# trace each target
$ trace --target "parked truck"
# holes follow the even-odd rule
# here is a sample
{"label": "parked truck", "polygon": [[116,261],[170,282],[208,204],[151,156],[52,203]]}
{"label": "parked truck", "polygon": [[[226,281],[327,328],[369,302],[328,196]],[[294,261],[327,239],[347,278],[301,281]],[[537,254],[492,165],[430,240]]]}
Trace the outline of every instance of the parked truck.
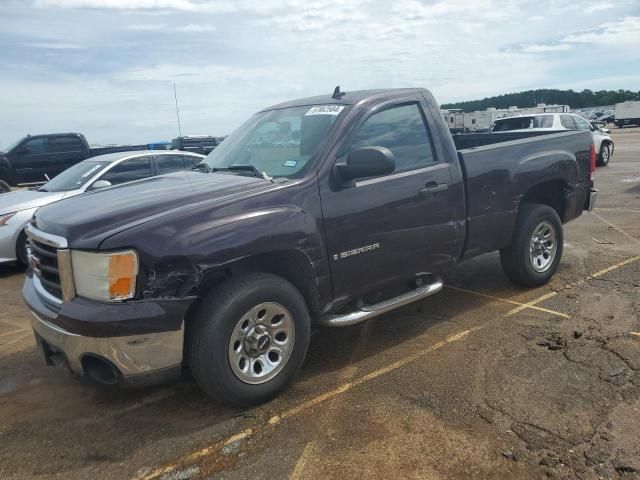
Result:
{"label": "parked truck", "polygon": [[44,184],[65,170],[85,159],[110,153],[134,151],[152,149],[149,145],[115,145],[90,147],[84,135],[77,133],[57,133],[53,134],[28,135],[7,148],[6,153],[0,151],[0,194],[10,191],[12,187],[23,187]]}
{"label": "parked truck", "polygon": [[627,102],[617,103],[614,108],[615,125],[620,128],[626,125],[640,125],[640,101],[625,101]]}
{"label": "parked truck", "polygon": [[424,89],[392,89],[322,95],[280,104],[257,113],[216,148],[196,171],[166,175],[61,201],[38,210],[27,228],[31,252],[22,295],[33,314],[33,330],[48,364],[65,364],[71,372],[104,384],[140,385],[175,379],[187,368],[204,391],[223,402],[236,406],[262,403],[282,391],[301,367],[309,344],[311,323],[334,327],[356,324],[436,293],[443,287],[443,276],[460,261],[498,250],[505,275],[517,284],[532,287],[546,283],[558,268],[563,250],[563,225],[593,207],[596,196],[592,177],[596,159],[590,131],[568,131],[543,135],[504,133],[452,137],[432,95]]}

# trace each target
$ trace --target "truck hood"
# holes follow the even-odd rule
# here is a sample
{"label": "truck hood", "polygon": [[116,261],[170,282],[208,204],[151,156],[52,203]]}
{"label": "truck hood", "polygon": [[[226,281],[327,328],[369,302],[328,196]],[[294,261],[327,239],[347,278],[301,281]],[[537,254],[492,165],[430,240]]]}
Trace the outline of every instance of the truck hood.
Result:
{"label": "truck hood", "polygon": [[68,192],[43,192],[35,190],[22,190],[20,191],[9,192],[0,195],[0,215],[6,213],[17,212],[33,208],[41,207],[59,200],[65,197]]}
{"label": "truck hood", "polygon": [[58,235],[67,239],[72,247],[81,248],[98,248],[101,241],[114,234],[150,220],[160,215],[169,215],[174,211],[202,202],[215,203],[234,200],[259,192],[269,190],[278,186],[265,179],[222,173],[179,172],[174,174],[163,175],[97,191],[74,198],[64,200],[38,210],[35,216],[37,228],[54,235]]}

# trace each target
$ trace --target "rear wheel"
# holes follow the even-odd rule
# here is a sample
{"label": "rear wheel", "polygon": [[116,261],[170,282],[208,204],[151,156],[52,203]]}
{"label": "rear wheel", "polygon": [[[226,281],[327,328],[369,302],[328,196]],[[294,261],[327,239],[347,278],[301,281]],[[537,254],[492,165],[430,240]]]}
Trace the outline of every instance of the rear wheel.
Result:
{"label": "rear wheel", "polygon": [[561,221],[556,211],[547,205],[535,204],[524,204],[520,208],[512,242],[510,246],[500,251],[501,262],[503,270],[509,279],[518,284],[531,287],[544,284],[551,278],[557,269],[562,255],[563,247],[563,231]]}
{"label": "rear wheel", "polygon": [[0,180],[0,194],[2,193],[6,193],[11,191],[11,188],[9,184],[2,180]]}
{"label": "rear wheel", "polygon": [[601,146],[598,158],[597,165],[600,166],[607,166],[609,162],[610,158],[610,148],[608,144],[604,143]]}
{"label": "rear wheel", "polygon": [[190,369],[196,381],[206,393],[231,406],[247,406],[261,403],[275,396],[287,386],[302,365],[308,347],[310,331],[310,318],[304,298],[294,286],[280,277],[270,274],[256,273],[230,279],[207,295],[189,320],[187,338],[187,351]]}

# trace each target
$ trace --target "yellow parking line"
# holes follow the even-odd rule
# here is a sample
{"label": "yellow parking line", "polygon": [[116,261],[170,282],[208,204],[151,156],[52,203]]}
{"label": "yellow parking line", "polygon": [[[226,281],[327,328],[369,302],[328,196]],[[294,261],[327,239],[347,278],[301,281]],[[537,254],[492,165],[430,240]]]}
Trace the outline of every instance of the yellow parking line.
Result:
{"label": "yellow parking line", "polygon": [[631,331],[630,334],[636,336],[640,337],[640,332],[637,332]]}
{"label": "yellow parking line", "polygon": [[[330,391],[309,400],[295,407],[286,410],[270,418],[264,426],[274,426],[289,418],[308,410],[319,404],[350,390],[355,387],[384,375],[418,359],[449,344],[462,339],[469,334],[484,327],[478,326],[454,334],[441,341],[437,342],[426,349],[404,358],[380,369],[374,371],[354,381],[346,383]],[[162,467],[144,475],[135,477],[134,480],[154,480],[175,470],[186,463],[215,453],[225,445],[248,437],[253,434],[253,429],[247,429],[240,433],[190,454],[174,464]]]}
{"label": "yellow parking line", "polygon": [[550,292],[515,308],[506,313],[505,316],[510,316],[535,305],[547,299],[557,295],[557,292]]}
{"label": "yellow parking line", "polygon": [[17,329],[12,331],[1,333],[0,332],[0,337],[11,335],[18,333],[24,332],[27,330],[23,329]]}
{"label": "yellow parking line", "polygon": [[632,236],[625,231],[619,227],[613,224],[599,215],[594,212],[591,212],[594,216],[614,229],[632,241],[632,242],[640,244],[640,240]]}
{"label": "yellow parking line", "polygon": [[528,308],[559,316],[563,318],[570,318],[569,316],[563,313],[552,310],[523,303],[490,295],[482,293],[451,286],[445,286],[448,288],[453,290],[471,294],[474,295],[515,305],[517,305],[523,309],[527,309]]}
{"label": "yellow parking line", "polygon": [[640,256],[636,256],[627,259],[609,267],[590,275],[590,277],[596,278],[619,268],[626,265],[634,262],[640,260]]}
{"label": "yellow parking line", "polygon": [[298,480],[302,478],[302,474],[308,461],[310,456],[312,455],[316,445],[312,442],[308,442],[305,447],[298,461],[295,466],[293,471],[290,477],[290,480]]}

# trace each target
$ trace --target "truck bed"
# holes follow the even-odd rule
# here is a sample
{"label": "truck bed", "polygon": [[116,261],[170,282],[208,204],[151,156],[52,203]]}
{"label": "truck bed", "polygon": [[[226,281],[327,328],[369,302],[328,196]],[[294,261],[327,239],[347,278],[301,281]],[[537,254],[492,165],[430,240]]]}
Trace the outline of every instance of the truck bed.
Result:
{"label": "truck bed", "polygon": [[520,202],[523,196],[537,185],[558,177],[557,169],[563,169],[571,180],[569,185],[565,185],[566,199],[559,199],[564,211],[559,214],[564,223],[581,214],[591,185],[589,174],[589,153],[592,142],[591,132],[582,131],[549,132],[483,134],[454,136],[463,173],[466,180],[467,223],[465,243],[462,258],[467,258],[506,247],[510,244]]}

